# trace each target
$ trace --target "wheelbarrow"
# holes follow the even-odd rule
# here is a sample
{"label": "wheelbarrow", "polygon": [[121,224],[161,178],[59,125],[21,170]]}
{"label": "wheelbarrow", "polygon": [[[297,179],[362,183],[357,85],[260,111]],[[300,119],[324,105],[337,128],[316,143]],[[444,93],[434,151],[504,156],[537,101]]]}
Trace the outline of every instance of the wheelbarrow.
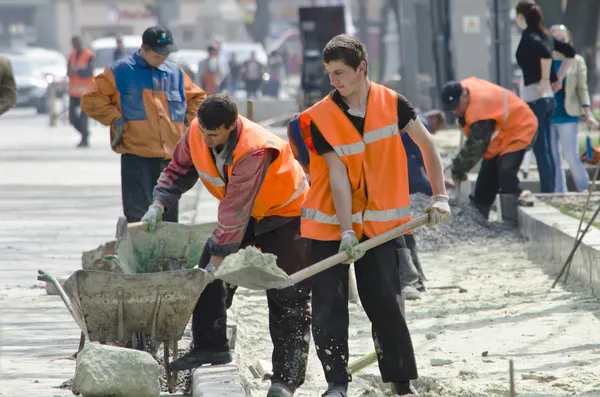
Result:
{"label": "wheelbarrow", "polygon": [[212,230],[212,225],[186,225],[164,222],[160,224],[156,232],[148,233],[147,228],[137,224],[128,225],[124,218],[118,220],[116,242],[109,242],[102,249],[108,253],[103,263],[97,263],[95,267],[112,271],[84,269],[75,271],[66,281],[63,288],[57,280],[43,270],[39,270],[38,280],[52,282],[73,318],[82,331],[79,350],[83,347],[86,338],[93,342],[126,344],[130,342],[133,348],[144,350],[154,342],[162,342],[164,347],[164,364],[167,376],[167,385],[169,392],[174,393],[177,387],[177,374],[170,371],[169,348],[177,359],[177,345],[183,334],[199,297],[206,285],[213,280],[205,270],[196,268],[207,237]]}

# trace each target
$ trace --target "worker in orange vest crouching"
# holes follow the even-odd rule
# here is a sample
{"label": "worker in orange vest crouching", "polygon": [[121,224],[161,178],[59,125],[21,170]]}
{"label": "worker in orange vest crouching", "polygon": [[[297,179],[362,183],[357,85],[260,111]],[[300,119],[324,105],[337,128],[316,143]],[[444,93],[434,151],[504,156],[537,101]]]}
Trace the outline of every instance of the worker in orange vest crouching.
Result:
{"label": "worker in orange vest crouching", "polygon": [[[205,245],[199,266],[212,272],[219,267],[226,256],[250,245],[260,248],[262,252],[277,255],[277,265],[290,275],[309,265],[308,241],[300,237],[300,222],[301,208],[310,187],[301,166],[295,159],[288,143],[261,126],[239,115],[234,101],[227,96],[219,94],[205,98],[188,131],[175,147],[170,164],[162,173],[154,190],[154,202],[142,220],[150,225],[152,231],[160,221],[162,213],[177,202],[183,193],[190,189],[200,179],[208,191],[220,201],[218,209],[218,224]],[[267,397],[291,397],[304,380],[309,346],[311,317],[309,308],[310,288],[306,281],[284,289],[271,289],[267,291],[270,330],[274,349],[272,357],[273,375]],[[194,349],[171,364],[174,371],[188,370],[206,364],[224,364],[233,361],[226,335],[227,307],[227,291],[223,281],[216,279],[203,291],[194,310],[192,324]]]}
{"label": "worker in orange vest crouching", "polygon": [[[400,134],[408,132],[421,149],[433,192],[432,204],[427,208],[431,223],[443,222],[450,216],[450,209],[445,189],[442,162],[433,140],[407,99],[386,87],[370,82],[367,76],[367,52],[361,42],[348,35],[337,35],[324,47],[322,59],[335,90],[300,116],[310,119],[309,132],[303,132],[308,150],[311,188],[302,207],[301,235],[310,240],[313,264],[344,250],[351,256],[346,263],[355,263],[356,280],[362,304],[371,321],[382,381],[393,383],[396,395],[417,395],[410,381],[418,378],[416,362],[411,339],[401,308],[402,280],[399,268],[411,266],[416,282],[417,276],[404,237],[397,238],[365,252],[354,247],[361,241],[381,234],[411,220],[407,164]],[[351,376],[348,372],[348,270],[348,266],[340,264],[312,277],[313,334],[318,355],[329,386],[322,396],[333,397],[346,397]]]}
{"label": "worker in orange vest crouching", "polygon": [[69,85],[68,89],[69,97],[69,120],[73,127],[81,134],[81,141],[77,147],[79,148],[88,147],[88,139],[89,135],[88,124],[88,116],[81,108],[81,97],[94,82],[95,55],[90,49],[86,48],[82,42],[81,38],[76,36],[72,38],[72,51],[68,60],[67,74],[69,78]]}
{"label": "worker in orange vest crouching", "polygon": [[[499,193],[503,224],[508,227],[515,227],[518,223],[518,206],[521,193],[530,194],[522,191],[519,185],[518,172],[526,151],[530,148],[535,137],[538,126],[537,118],[528,105],[511,91],[485,80],[473,76],[458,82],[449,82],[442,88],[442,101],[446,110],[451,111],[457,116],[459,125],[467,139],[463,147],[453,161],[451,169],[454,183],[467,180],[467,172],[482,160],[474,192],[470,197],[472,203],[487,221],[492,206]],[[527,201],[524,196],[522,202]]]}

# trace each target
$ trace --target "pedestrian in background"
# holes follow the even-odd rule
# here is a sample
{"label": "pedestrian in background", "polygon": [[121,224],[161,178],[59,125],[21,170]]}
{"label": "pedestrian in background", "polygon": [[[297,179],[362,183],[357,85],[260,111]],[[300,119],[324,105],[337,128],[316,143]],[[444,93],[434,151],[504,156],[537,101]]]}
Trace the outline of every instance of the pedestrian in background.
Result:
{"label": "pedestrian in background", "polygon": [[198,70],[199,84],[208,95],[212,95],[218,93],[221,82],[222,71],[220,70],[219,59],[219,49],[218,44],[214,43],[209,45],[207,49],[208,53],[208,57],[200,62]]}
{"label": "pedestrian in background", "polygon": [[[153,200],[152,195],[155,184],[164,169],[168,166],[174,147],[186,131],[188,125],[192,121],[201,102],[207,96],[178,66],[166,61],[170,53],[177,51],[170,30],[155,26],[149,28],[143,33],[141,49],[134,54],[112,64],[96,77],[90,88],[82,97],[81,107],[89,116],[110,128],[111,148],[121,155],[121,186],[124,213],[129,223],[140,221]],[[178,222],[178,207],[176,203],[165,212],[163,219],[172,222]]]}
{"label": "pedestrian in background", "polygon": [[[566,178],[562,163],[561,152],[568,165],[572,175],[577,192],[585,191],[589,184],[589,176],[580,158],[579,149],[579,119],[583,116],[587,125],[591,128],[598,128],[598,122],[590,111],[590,97],[587,82],[587,67],[584,58],[580,55],[576,55],[573,67],[568,71],[562,84],[558,80],[555,84],[555,92],[556,108],[552,117],[551,134],[551,145],[554,163],[556,167],[555,192],[567,192]],[[571,34],[565,25],[553,25],[550,30],[554,40],[566,42],[572,45]],[[554,50],[552,68],[558,73],[564,60],[564,55]]]}
{"label": "pedestrian in background", "polygon": [[10,59],[4,55],[0,55],[0,116],[15,106],[17,102],[17,90],[12,65]]}
{"label": "pedestrian in background", "polygon": [[123,40],[121,37],[117,37],[116,42],[116,48],[113,54],[113,61],[117,61],[128,56],[124,45]]}
{"label": "pedestrian in background", "polygon": [[88,117],[81,107],[81,98],[84,93],[93,83],[94,75],[95,55],[91,50],[85,47],[80,37],[72,37],[72,51],[68,60],[67,74],[69,78],[69,121],[81,135],[81,141],[77,147],[80,148],[89,147],[88,139],[89,135],[88,124]]}
{"label": "pedestrian in background", "polygon": [[230,96],[235,97],[239,81],[240,75],[240,65],[234,52],[232,52],[229,62],[229,84],[228,88]]}
{"label": "pedestrian in background", "polygon": [[[520,0],[516,7],[516,23],[522,31],[521,39],[516,52],[516,60],[523,73],[523,81],[522,98],[532,109],[538,120],[538,130],[533,142],[533,149],[539,172],[541,192],[546,193],[554,192],[556,166],[552,155],[550,126],[552,115],[556,106],[552,84],[562,82],[573,62],[576,54],[575,50],[570,44],[557,40],[553,40],[544,25],[542,12],[539,6],[532,0]],[[557,73],[552,67],[552,50],[558,51],[566,57]]]}
{"label": "pedestrian in background", "polygon": [[243,77],[246,87],[247,99],[252,99],[250,98],[256,97],[261,85],[262,80],[262,76],[266,67],[260,63],[256,58],[256,53],[252,51],[249,59],[244,62],[242,66],[242,73]]}

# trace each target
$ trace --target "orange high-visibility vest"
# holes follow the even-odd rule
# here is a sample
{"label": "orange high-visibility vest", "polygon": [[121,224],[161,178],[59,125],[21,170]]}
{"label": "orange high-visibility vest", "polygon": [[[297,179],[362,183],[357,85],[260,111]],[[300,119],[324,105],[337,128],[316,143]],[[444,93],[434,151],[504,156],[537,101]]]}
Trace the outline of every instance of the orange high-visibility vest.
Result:
{"label": "orange high-visibility vest", "polygon": [[[365,235],[370,238],[385,232],[411,220],[407,164],[406,154],[401,139],[398,123],[398,98],[396,92],[375,83],[371,83],[364,126],[364,133],[362,137],[348,118],[335,102],[328,96],[304,112],[302,117],[308,117],[316,126],[327,141],[345,164],[352,192],[352,225],[358,239]],[[340,240],[341,228],[333,201],[328,167],[323,157],[310,150],[310,168],[311,188],[302,209],[301,233],[303,237],[323,241]]]}
{"label": "orange high-visibility vest", "polygon": [[484,159],[490,159],[500,155],[525,149],[530,146],[535,136],[538,126],[538,120],[528,104],[511,91],[485,80],[474,77],[470,77],[460,82],[469,92],[469,102],[465,114],[465,125],[462,132],[468,137],[470,124],[484,120],[496,120],[496,126],[492,138],[484,155]]}
{"label": "orange high-visibility vest", "polygon": [[[232,165],[226,167],[227,180],[230,179],[237,162],[245,156],[262,149],[271,149],[276,151],[274,159],[268,169],[253,206],[251,216],[259,221],[265,217],[274,216],[294,217],[301,215],[301,208],[309,188],[308,182],[300,164],[295,160],[288,144],[283,140],[261,126],[239,115],[238,119],[241,124],[238,134],[238,140],[232,154]],[[226,194],[227,181],[222,178],[210,153],[210,149],[204,142],[198,123],[198,119],[194,118],[190,126],[188,137],[192,159],[202,182],[209,192],[219,200],[223,200]]]}
{"label": "orange high-visibility vest", "polygon": [[[74,97],[81,97],[83,94],[94,81],[94,76],[86,77],[81,77],[76,74],[69,77],[69,96]],[[89,61],[94,55],[92,51],[86,48],[77,56],[77,52],[72,51],[69,58],[70,66],[76,70],[84,70],[88,68]]]}

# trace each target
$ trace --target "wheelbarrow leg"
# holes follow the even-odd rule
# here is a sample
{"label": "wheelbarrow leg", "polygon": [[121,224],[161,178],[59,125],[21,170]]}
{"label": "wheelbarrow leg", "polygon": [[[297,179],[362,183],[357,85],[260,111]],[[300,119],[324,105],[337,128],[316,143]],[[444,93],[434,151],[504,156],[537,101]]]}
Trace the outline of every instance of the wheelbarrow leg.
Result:
{"label": "wheelbarrow leg", "polygon": [[177,359],[178,343],[177,341],[168,342],[170,341],[166,341],[163,343],[164,349],[164,363],[165,371],[166,375],[167,387],[169,393],[174,393],[177,391],[178,373],[170,371],[170,361],[169,350],[170,344],[172,348],[173,359]]}

